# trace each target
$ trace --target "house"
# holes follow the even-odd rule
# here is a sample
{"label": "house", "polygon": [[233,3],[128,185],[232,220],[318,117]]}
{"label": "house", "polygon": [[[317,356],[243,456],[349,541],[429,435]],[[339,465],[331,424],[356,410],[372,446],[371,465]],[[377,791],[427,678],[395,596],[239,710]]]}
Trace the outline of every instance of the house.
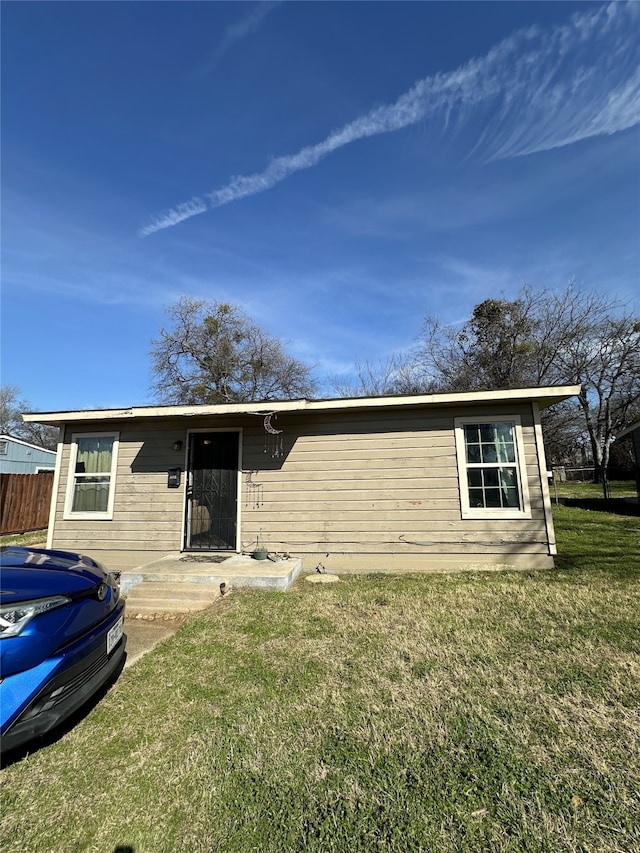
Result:
{"label": "house", "polygon": [[616,437],[616,441],[628,436],[631,438],[635,462],[634,468],[638,497],[640,500],[640,420],[623,429]]}
{"label": "house", "polygon": [[24,414],[24,421],[58,425],[61,429],[47,546],[84,551],[122,565],[152,560],[172,552],[239,553],[261,548],[302,558],[304,571],[359,572],[551,567],[556,552],[539,410],[579,393],[579,386],[446,394],[190,406],[150,406],[121,409]]}
{"label": "house", "polygon": [[55,468],[56,456],[56,451],[52,451],[4,433],[0,438],[0,474],[7,474],[14,473],[29,474],[52,470]]}

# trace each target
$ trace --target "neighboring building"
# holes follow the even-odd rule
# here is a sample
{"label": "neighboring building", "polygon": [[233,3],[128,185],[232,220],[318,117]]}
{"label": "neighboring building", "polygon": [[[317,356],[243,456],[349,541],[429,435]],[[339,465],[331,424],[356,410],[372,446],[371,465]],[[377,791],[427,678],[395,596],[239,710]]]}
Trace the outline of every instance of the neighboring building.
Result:
{"label": "neighboring building", "polygon": [[62,447],[57,463],[48,546],[85,551],[120,565],[136,565],[176,551],[241,552],[260,547],[302,558],[305,571],[312,571],[320,564],[329,571],[417,571],[511,567],[534,568],[551,567],[556,553],[539,410],[578,393],[579,386],[483,392],[201,406],[169,406],[27,414],[24,420],[60,426]]}
{"label": "neighboring building", "polygon": [[635,462],[634,470],[638,495],[640,499],[640,421],[639,421],[632,424],[617,435],[615,440],[619,440],[628,436],[631,436]]}
{"label": "neighboring building", "polygon": [[37,473],[41,471],[55,469],[56,451],[46,449],[9,435],[0,435],[0,474],[17,473]]}

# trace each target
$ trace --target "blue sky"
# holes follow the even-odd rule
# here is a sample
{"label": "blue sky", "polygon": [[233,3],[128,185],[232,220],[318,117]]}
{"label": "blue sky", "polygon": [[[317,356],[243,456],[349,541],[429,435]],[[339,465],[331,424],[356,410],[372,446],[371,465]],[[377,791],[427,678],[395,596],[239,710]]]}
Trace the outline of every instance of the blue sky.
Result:
{"label": "blue sky", "polygon": [[351,376],[357,362],[378,362],[411,345],[427,313],[451,323],[463,322],[475,304],[489,297],[512,298],[523,283],[562,288],[570,279],[638,307],[640,283],[640,3],[202,2],[5,2],[2,7],[2,383],[16,385],[37,411],[135,405],[151,402],[149,345],[164,321],[164,308],[181,294],[234,302],[308,364],[320,382],[333,375]]}

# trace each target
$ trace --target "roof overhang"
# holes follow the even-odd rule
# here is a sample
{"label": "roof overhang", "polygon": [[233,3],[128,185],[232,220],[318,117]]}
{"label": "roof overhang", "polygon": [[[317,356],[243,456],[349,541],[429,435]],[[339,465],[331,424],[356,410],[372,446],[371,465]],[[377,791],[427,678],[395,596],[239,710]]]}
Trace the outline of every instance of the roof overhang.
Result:
{"label": "roof overhang", "polygon": [[24,440],[8,434],[0,434],[0,440],[9,441],[22,446],[44,452],[56,456],[56,450],[52,450],[48,448],[28,442]]}
{"label": "roof overhang", "polygon": [[107,421],[123,421],[174,417],[181,418],[226,416],[231,415],[265,415],[269,413],[318,413],[344,411],[388,410],[422,407],[434,408],[438,407],[523,402],[536,402],[539,408],[544,408],[579,394],[581,385],[571,385],[487,391],[478,391],[434,394],[311,400],[304,399],[280,402],[261,402],[203,405],[144,406],[118,409],[105,409],[24,413],[22,417],[26,423],[38,423],[58,425],[68,423]]}
{"label": "roof overhang", "polygon": [[637,421],[624,429],[615,436],[616,440],[622,439],[627,436],[640,429],[640,421]]}

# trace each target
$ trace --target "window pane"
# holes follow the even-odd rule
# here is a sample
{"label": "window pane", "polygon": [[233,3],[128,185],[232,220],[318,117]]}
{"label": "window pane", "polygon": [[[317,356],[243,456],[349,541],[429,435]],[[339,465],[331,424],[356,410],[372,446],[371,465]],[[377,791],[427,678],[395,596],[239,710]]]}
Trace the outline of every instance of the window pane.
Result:
{"label": "window pane", "polygon": [[500,477],[500,481],[503,486],[508,487],[515,487],[517,484],[517,479],[516,472],[515,468],[502,467],[498,469]]}
{"label": "window pane", "polygon": [[109,495],[110,478],[106,477],[88,477],[77,480],[75,486],[74,491],[72,512],[107,512]]}
{"label": "window pane", "polygon": [[479,430],[479,426],[476,424],[465,424],[464,427],[465,441],[468,443],[479,443],[480,439]]}
{"label": "window pane", "polygon": [[484,443],[494,443],[494,433],[495,425],[489,423],[487,424],[483,424],[479,426],[480,431],[481,441]]}
{"label": "window pane", "polygon": [[76,465],[76,473],[108,473],[111,471],[113,444],[114,440],[113,435],[103,437],[95,437],[79,438],[77,443],[78,445]]}
{"label": "window pane", "polygon": [[483,472],[484,478],[484,482],[485,486],[490,487],[499,487],[499,474],[498,469],[494,468],[484,469]]}
{"label": "window pane", "polygon": [[509,507],[514,507],[518,508],[520,506],[517,477],[515,468],[500,468],[500,480],[502,487],[503,501],[503,505]]}
{"label": "window pane", "polygon": [[482,488],[469,488],[469,504],[471,508],[484,508],[484,496]]}
{"label": "window pane", "polygon": [[511,423],[505,422],[498,422],[493,425],[495,432],[495,436],[497,441],[512,442],[513,440],[512,431],[513,427]]}
{"label": "window pane", "polygon": [[482,469],[472,469],[468,471],[468,485],[471,487],[482,487],[483,483],[482,474]]}
{"label": "window pane", "polygon": [[500,442],[497,447],[498,453],[498,462],[515,462],[515,448],[513,443],[509,442]]}
{"label": "window pane", "polygon": [[503,489],[504,505],[505,507],[519,508],[520,505],[519,500],[518,490],[514,487],[510,487]]}
{"label": "window pane", "polygon": [[472,464],[481,462],[480,444],[468,444],[467,447],[467,462]]}
{"label": "window pane", "polygon": [[498,461],[496,445],[492,444],[482,444],[482,462],[492,464],[490,463],[495,463]]}
{"label": "window pane", "polygon": [[486,488],[485,491],[485,505],[488,507],[502,507],[501,493],[499,488]]}

